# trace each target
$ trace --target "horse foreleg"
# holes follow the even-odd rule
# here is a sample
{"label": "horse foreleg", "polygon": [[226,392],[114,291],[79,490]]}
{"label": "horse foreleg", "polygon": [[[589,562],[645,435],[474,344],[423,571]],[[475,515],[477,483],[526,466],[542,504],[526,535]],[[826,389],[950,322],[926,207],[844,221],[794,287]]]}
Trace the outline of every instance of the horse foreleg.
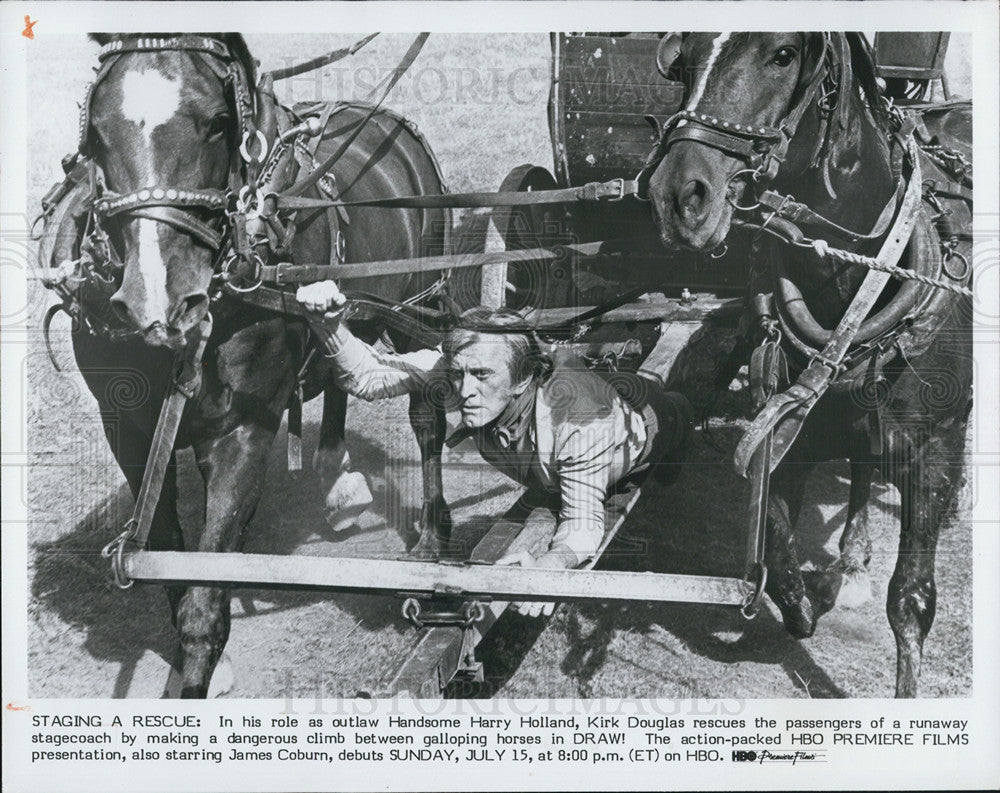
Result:
{"label": "horse foreleg", "polygon": [[330,386],[324,390],[322,419],[318,445],[312,461],[314,471],[322,477],[325,483],[334,481],[344,472],[350,469],[350,456],[345,440],[345,432],[347,401],[347,393],[338,388]]}
{"label": "horse foreleg", "polygon": [[[195,446],[196,457],[206,485],[206,520],[199,546],[201,552],[238,551],[241,545],[243,530],[252,517],[261,495],[267,457],[275,434],[274,430],[255,425],[242,425],[221,438],[199,443]],[[213,672],[228,639],[230,628],[230,598],[227,590],[207,587],[189,587],[182,597],[178,611],[178,627],[181,637],[183,683],[181,698],[205,698]]]}
{"label": "horse foreleg", "polygon": [[872,598],[872,589],[868,569],[872,547],[868,524],[869,518],[868,505],[875,468],[874,463],[850,461],[850,486],[846,525],[840,541],[840,557],[829,569],[842,577],[838,603],[849,608],[860,606]]}
{"label": "horse foreleg", "polygon": [[813,466],[799,461],[788,460],[779,465],[772,477],[768,502],[765,559],[768,570],[767,593],[780,611],[787,631],[797,638],[806,638],[812,635],[819,616],[833,606],[826,595],[817,596],[811,585],[808,592],[801,570],[794,535],[794,529],[801,511],[806,479]]}
{"label": "horse foreleg", "polygon": [[322,421],[318,446],[313,458],[313,468],[329,488],[326,498],[327,521],[335,532],[351,527],[358,516],[372,504],[373,498],[364,475],[359,472],[351,472],[351,459],[345,440],[345,431],[347,404],[347,393],[338,388],[331,386],[324,391]]}
{"label": "horse foreleg", "polygon": [[446,430],[445,414],[443,409],[432,404],[421,391],[410,395],[409,418],[420,448],[423,485],[423,500],[419,524],[420,539],[411,551],[412,555],[422,558],[435,559],[439,558],[442,548],[446,548],[450,540],[452,525],[451,514],[443,495],[442,464],[441,458]]}
{"label": "horse foreleg", "polygon": [[935,560],[940,524],[961,480],[963,465],[964,427],[952,431],[948,437],[933,438],[909,460],[892,468],[892,478],[901,494],[901,530],[897,563],[889,584],[887,600],[887,615],[897,643],[897,668],[896,697],[916,697],[923,644],[933,622],[936,608]]}

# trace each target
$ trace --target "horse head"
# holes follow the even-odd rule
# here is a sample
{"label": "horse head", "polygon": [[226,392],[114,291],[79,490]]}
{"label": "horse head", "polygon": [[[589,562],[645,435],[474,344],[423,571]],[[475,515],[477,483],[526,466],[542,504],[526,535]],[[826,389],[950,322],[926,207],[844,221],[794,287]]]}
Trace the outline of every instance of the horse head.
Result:
{"label": "horse head", "polygon": [[183,345],[185,334],[207,314],[209,303],[209,289],[221,239],[220,228],[237,140],[239,109],[232,91],[235,68],[243,70],[244,84],[253,85],[253,65],[240,36],[157,36],[94,37],[102,44],[102,64],[84,108],[81,148],[102,168],[107,192],[94,206],[117,251],[122,269],[119,288],[109,299],[119,318],[152,345],[177,348]]}
{"label": "horse head", "polygon": [[804,170],[815,152],[791,144],[799,121],[815,123],[815,114],[807,116],[806,110],[814,109],[823,89],[831,37],[822,34],[782,33],[697,33],[661,39],[661,54],[657,62],[662,70],[669,67],[665,60],[675,61],[687,86],[685,107],[668,122],[650,168],[649,195],[660,234],[667,246],[679,245],[707,252],[720,245],[729,232],[734,208],[738,207],[749,182],[773,178],[779,165],[783,174]]}

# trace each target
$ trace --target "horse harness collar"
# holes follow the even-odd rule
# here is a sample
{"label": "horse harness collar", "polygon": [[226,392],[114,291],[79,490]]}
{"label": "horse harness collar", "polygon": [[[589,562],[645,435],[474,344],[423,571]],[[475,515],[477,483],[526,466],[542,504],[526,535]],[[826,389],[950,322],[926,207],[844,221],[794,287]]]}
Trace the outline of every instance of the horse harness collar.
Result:
{"label": "horse harness collar", "polygon": [[[779,382],[774,373],[781,360],[780,335],[775,324],[755,355],[760,363],[767,349],[772,351],[765,364],[757,368],[755,380],[762,375],[767,385],[753,384],[765,399],[756,417],[739,442],[735,455],[737,472],[745,475],[763,444],[767,444],[771,472],[777,466],[796,438],[809,412],[819,399],[845,371],[845,361],[855,341],[859,329],[881,295],[891,276],[887,269],[871,269],[826,344],[814,352],[805,368],[789,388],[779,393],[771,391]],[[921,209],[922,193],[921,173],[915,142],[911,136],[909,140],[909,152],[912,168],[904,195],[892,225],[882,244],[876,261],[892,267],[898,262],[908,244]],[[890,329],[880,343],[902,330],[902,324]],[[876,355],[884,347],[873,344],[870,353]]]}

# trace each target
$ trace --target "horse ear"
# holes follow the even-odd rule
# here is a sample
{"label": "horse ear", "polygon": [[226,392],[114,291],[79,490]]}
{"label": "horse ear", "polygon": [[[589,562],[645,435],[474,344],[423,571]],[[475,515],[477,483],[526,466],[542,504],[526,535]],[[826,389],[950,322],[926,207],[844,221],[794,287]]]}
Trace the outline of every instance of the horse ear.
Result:
{"label": "horse ear", "polygon": [[802,73],[802,88],[806,87],[819,69],[823,68],[823,60],[827,53],[828,37],[820,32],[820,34],[806,35]]}
{"label": "horse ear", "polygon": [[675,75],[674,71],[675,65],[680,55],[683,36],[680,32],[667,33],[661,38],[657,48],[656,63],[659,72],[664,78],[674,79]]}
{"label": "horse ear", "polygon": [[251,89],[256,85],[257,79],[257,63],[251,54],[243,35],[238,33],[224,33],[221,38],[223,42],[227,45],[234,56],[242,65],[247,78],[247,82]]}

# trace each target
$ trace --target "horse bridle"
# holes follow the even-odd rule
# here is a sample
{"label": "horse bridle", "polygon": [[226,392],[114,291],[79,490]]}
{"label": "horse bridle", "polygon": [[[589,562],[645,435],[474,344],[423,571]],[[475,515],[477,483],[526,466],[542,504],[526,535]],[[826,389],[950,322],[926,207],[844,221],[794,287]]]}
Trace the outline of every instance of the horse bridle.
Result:
{"label": "horse bridle", "polygon": [[765,183],[773,180],[784,161],[790,144],[803,117],[822,91],[818,101],[826,106],[820,109],[829,111],[829,97],[837,95],[838,89],[831,60],[832,50],[831,34],[822,32],[822,50],[799,98],[775,127],[727,119],[693,109],[682,109],[669,118],[663,125],[659,141],[638,178],[641,184],[648,184],[649,178],[665,157],[671,146],[682,141],[691,141],[712,147],[747,164],[747,168],[736,173],[730,180],[748,175],[757,183]]}
{"label": "horse bridle", "polygon": [[[246,152],[253,142],[258,142],[261,153],[244,155],[243,160],[250,162],[262,160],[267,140],[254,126],[255,98],[244,66],[227,45],[216,39],[198,35],[182,35],[168,38],[142,37],[115,40],[103,45],[98,57],[101,64],[94,81],[89,86],[81,110],[79,151],[93,162],[90,118],[92,97],[97,86],[106,78],[117,61],[126,53],[180,51],[194,53],[231,89],[239,130],[242,136],[241,153]],[[111,191],[102,186],[93,203],[93,210],[98,221],[121,215],[151,220],[168,225],[193,237],[214,251],[219,251],[225,233],[195,216],[192,210],[205,210],[221,219],[235,201],[246,201],[245,195],[234,198],[233,191],[240,185],[243,162],[235,158],[230,170],[230,190],[210,188],[183,188],[153,185],[122,194]]]}

